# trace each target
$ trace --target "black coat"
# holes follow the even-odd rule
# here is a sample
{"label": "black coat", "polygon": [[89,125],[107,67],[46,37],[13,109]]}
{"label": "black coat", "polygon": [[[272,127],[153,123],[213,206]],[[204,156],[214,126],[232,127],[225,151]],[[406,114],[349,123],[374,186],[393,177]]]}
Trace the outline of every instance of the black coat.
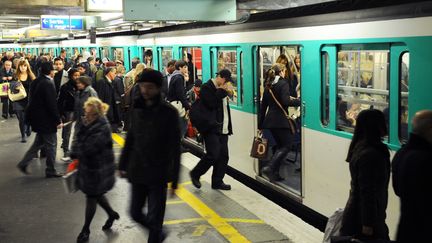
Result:
{"label": "black coat", "polygon": [[50,79],[44,75],[41,75],[31,83],[30,88],[29,102],[26,111],[26,118],[29,123],[34,131],[38,133],[57,133],[57,125],[60,124],[60,117],[57,105],[56,92],[53,80]]}
{"label": "black coat", "polygon": [[[258,129],[269,128],[291,128],[288,120],[285,114],[282,110],[277,104],[270,93],[267,87],[264,91],[260,109],[258,124]],[[300,100],[295,98],[290,98],[290,86],[287,79],[280,79],[277,83],[271,86],[271,88],[275,97],[282,106],[284,110],[288,112],[288,106],[300,106]]]}
{"label": "black coat", "polygon": [[[215,85],[211,79],[201,86],[200,95],[201,103],[210,111],[216,111],[216,125],[213,130],[212,128],[209,132],[213,133],[222,134],[224,116],[223,107],[223,99],[227,99],[226,98],[228,94],[226,90],[220,88],[218,89]],[[231,118],[230,109],[229,105],[227,105],[228,115],[228,135],[233,135]]]}
{"label": "black coat", "polygon": [[[27,97],[18,101],[13,102],[12,104],[14,111],[20,111],[25,110],[28,104],[28,100],[29,96],[31,81],[30,77],[28,77],[26,81],[22,81],[20,82],[23,86],[27,94]],[[18,81],[12,81],[10,84],[10,86],[11,92],[16,93],[15,91],[17,87],[18,83]]]}
{"label": "black coat", "polygon": [[118,123],[120,119],[119,120],[119,115],[117,109],[115,97],[115,92],[114,87],[112,82],[110,82],[104,75],[103,79],[97,81],[96,84],[94,88],[97,93],[99,98],[105,103],[109,105],[109,108],[107,113],[107,117],[111,124]]}
{"label": "black coat", "polygon": [[75,103],[76,91],[75,83],[72,79],[60,87],[60,91],[59,96],[57,101],[59,109],[60,115],[63,116],[65,115],[65,112],[73,112],[75,107]]}
{"label": "black coat", "polygon": [[134,101],[131,118],[131,127],[127,134],[126,142],[122,152],[119,165],[119,169],[127,172],[129,181],[133,183],[151,185],[165,183],[168,181],[173,181],[173,187],[177,187],[180,164],[180,141],[181,141],[178,112],[173,107],[166,102],[161,100],[156,104],[150,107],[145,107],[142,97]]}
{"label": "black coat", "polygon": [[423,138],[415,134],[411,134],[408,143],[398,151],[392,161],[393,183],[393,187],[396,194],[400,197],[401,207],[401,211],[397,234],[397,242],[406,243],[421,243],[426,242],[430,235],[430,231],[432,228],[432,211],[431,207],[432,203],[431,196],[432,149],[432,145]]}
{"label": "black coat", "polygon": [[168,90],[167,97],[166,97],[168,101],[180,101],[185,109],[188,110],[190,109],[190,105],[187,99],[186,95],[185,82],[184,78],[182,74],[181,75],[177,69],[172,75],[169,85]]}
{"label": "black coat", "polygon": [[373,228],[373,235],[374,239],[389,239],[388,233],[388,228],[385,222],[386,216],[386,210],[388,199],[388,186],[390,175],[390,165],[389,154],[387,146],[382,143],[376,144],[371,144],[361,140],[355,147],[349,165],[351,177],[351,187],[348,201],[345,208],[342,222],[341,231],[342,235],[361,235],[362,230],[362,226],[368,226]]}
{"label": "black coat", "polygon": [[115,183],[115,171],[116,167],[114,161],[113,145],[111,137],[111,131],[110,126],[105,117],[101,117],[88,126],[82,125],[80,126],[76,137],[77,141],[73,145],[71,155],[72,158],[77,158],[79,161],[77,179],[77,186],[82,192],[88,195],[100,195],[105,193],[113,187]]}

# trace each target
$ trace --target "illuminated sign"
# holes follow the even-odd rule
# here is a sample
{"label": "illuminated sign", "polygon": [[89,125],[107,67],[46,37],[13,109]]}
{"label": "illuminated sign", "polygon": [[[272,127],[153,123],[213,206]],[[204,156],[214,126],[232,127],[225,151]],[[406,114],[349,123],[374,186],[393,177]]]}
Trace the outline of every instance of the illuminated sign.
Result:
{"label": "illuminated sign", "polygon": [[86,0],[86,11],[98,12],[101,11],[122,11],[122,0]]}
{"label": "illuminated sign", "polygon": [[69,19],[69,16],[57,16],[43,15],[42,14],[40,24],[41,22],[41,29],[45,29],[66,30],[83,30],[84,28],[84,21],[82,17],[72,16]]}

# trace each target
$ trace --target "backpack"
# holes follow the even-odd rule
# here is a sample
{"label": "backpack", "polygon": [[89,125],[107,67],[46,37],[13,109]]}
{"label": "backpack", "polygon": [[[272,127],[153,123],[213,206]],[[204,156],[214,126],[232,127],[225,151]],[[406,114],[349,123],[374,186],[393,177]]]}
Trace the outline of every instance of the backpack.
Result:
{"label": "backpack", "polygon": [[217,127],[218,124],[216,118],[216,111],[214,110],[209,110],[202,102],[201,104],[201,99],[197,99],[192,105],[190,110],[189,113],[189,117],[192,124],[200,133],[206,133],[213,129]]}

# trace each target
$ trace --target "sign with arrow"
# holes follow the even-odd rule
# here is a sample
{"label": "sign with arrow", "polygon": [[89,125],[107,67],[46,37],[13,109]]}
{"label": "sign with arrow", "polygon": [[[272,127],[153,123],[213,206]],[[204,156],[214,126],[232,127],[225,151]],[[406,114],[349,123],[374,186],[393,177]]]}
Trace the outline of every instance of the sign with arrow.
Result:
{"label": "sign with arrow", "polygon": [[84,28],[84,22],[83,17],[77,16],[71,16],[69,19],[69,16],[65,16],[45,15],[41,15],[41,22],[40,20],[41,29],[45,29],[66,30],[83,30]]}

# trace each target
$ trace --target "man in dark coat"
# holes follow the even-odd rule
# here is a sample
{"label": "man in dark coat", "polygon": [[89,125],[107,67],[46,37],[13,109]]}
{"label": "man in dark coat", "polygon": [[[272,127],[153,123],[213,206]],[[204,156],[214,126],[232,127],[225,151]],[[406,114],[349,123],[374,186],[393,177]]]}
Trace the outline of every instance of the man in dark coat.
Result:
{"label": "man in dark coat", "polygon": [[57,138],[57,129],[62,127],[61,119],[59,113],[56,100],[56,92],[53,79],[54,75],[54,71],[52,62],[43,62],[41,65],[41,75],[33,81],[30,87],[30,92],[29,101],[25,116],[32,128],[36,133],[35,141],[19,163],[18,167],[21,172],[28,174],[27,167],[33,158],[35,158],[38,151],[43,147],[45,148],[46,156],[46,168],[45,173],[47,178],[63,176],[55,170],[54,163],[55,165]]}
{"label": "man in dark coat", "polygon": [[172,73],[171,77],[167,82],[167,87],[168,87],[166,99],[173,104],[173,102],[179,104],[179,102],[184,110],[184,115],[180,114],[181,117],[179,123],[180,121],[181,137],[183,137],[186,133],[187,129],[187,125],[186,112],[188,112],[190,108],[190,105],[187,99],[186,94],[186,82],[185,78],[188,74],[188,67],[186,62],[182,61],[176,61],[175,66],[176,70]]}
{"label": "man in dark coat", "polygon": [[228,94],[232,92],[232,90],[228,88],[227,82],[231,81],[231,72],[226,69],[222,69],[217,75],[216,79],[210,80],[201,86],[200,97],[202,105],[208,109],[216,112],[216,122],[212,122],[213,126],[202,133],[205,143],[206,151],[205,155],[190,173],[193,185],[198,188],[200,188],[201,184],[199,180],[200,176],[206,173],[209,168],[213,165],[212,184],[212,189],[230,190],[231,186],[223,182],[223,178],[225,174],[229,159],[228,142],[228,136],[232,134],[232,128],[230,110],[228,103]]}
{"label": "man in dark coat", "polygon": [[[138,78],[137,82],[141,95],[135,100],[131,118],[131,127],[127,135],[125,146],[122,152],[119,165],[120,175],[127,177],[132,185],[131,215],[134,220],[149,230],[149,237],[148,242],[155,243],[162,242],[167,235],[162,229],[163,220],[165,211],[167,188],[167,182],[172,181],[172,190],[177,188],[180,165],[180,132],[178,124],[179,117],[177,111],[170,105],[161,99],[162,74],[155,70],[145,70]],[[144,214],[142,209],[147,202],[147,215]]]}
{"label": "man in dark coat", "polygon": [[[116,76],[116,68],[112,66],[108,65],[104,72],[104,77],[96,82],[94,88],[97,93],[99,98],[105,103],[109,105],[109,109],[106,115],[111,125],[113,132],[118,132],[118,127],[120,122],[119,113],[116,104],[115,96],[115,92],[113,82]],[[115,67],[115,62],[114,65]]]}
{"label": "man in dark coat", "polygon": [[[7,60],[5,61],[4,62],[4,66],[0,71],[0,83],[5,83],[9,82],[9,83],[13,80],[13,76],[15,72],[15,71],[12,67],[12,62],[11,60]],[[10,102],[8,97],[6,95],[5,97],[1,97],[2,107],[2,114],[3,118],[7,119],[8,117],[8,113],[12,118],[13,116],[13,111],[12,102]]]}
{"label": "man in dark coat", "polygon": [[430,174],[432,170],[432,110],[424,110],[416,113],[412,122],[412,131],[408,143],[401,148],[396,154],[392,162],[393,182],[393,187],[396,194],[400,197],[401,207],[401,211],[397,234],[397,242],[404,243],[421,243],[426,242],[430,235],[430,231],[432,228],[432,200],[430,199],[432,179]]}

